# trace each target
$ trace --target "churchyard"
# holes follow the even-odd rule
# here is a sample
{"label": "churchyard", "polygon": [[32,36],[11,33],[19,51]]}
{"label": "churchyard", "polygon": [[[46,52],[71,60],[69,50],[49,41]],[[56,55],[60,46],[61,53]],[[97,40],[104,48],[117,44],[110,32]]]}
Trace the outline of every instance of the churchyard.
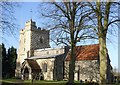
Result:
{"label": "churchyard", "polygon": [[[4,80],[0,80],[0,84],[2,85],[8,85],[6,84],[13,85],[70,85],[66,83],[68,82],[66,81],[51,81],[39,80],[35,80],[32,82],[31,80],[27,80],[15,79],[2,79]],[[80,83],[79,81],[75,81],[74,85],[100,85],[96,83],[94,83],[86,82],[85,84],[85,82],[81,84]],[[119,83],[114,83],[116,84],[105,84],[108,85],[119,85]],[[2,83],[3,84],[1,84],[1,83]]]}

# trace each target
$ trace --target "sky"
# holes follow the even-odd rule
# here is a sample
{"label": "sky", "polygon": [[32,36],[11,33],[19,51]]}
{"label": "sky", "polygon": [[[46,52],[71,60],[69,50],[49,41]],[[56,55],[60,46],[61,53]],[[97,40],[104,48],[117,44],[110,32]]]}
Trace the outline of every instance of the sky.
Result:
{"label": "sky", "polygon": [[[24,28],[25,24],[25,22],[29,21],[32,17],[33,22],[34,21],[35,21],[38,27],[42,27],[42,22],[44,22],[44,18],[40,17],[39,14],[38,10],[39,4],[38,2],[30,2],[32,3],[28,2],[24,2],[20,3],[21,5],[18,9],[17,7],[14,14],[16,18],[16,22],[18,25],[18,30],[16,32],[15,38],[13,35],[7,36],[9,35],[5,35],[6,39],[5,37],[6,40],[2,40],[4,41],[2,42],[6,44],[4,45],[8,48],[12,46],[13,46],[18,49],[19,45],[19,31]],[[108,35],[109,40],[107,40],[107,46],[109,55],[111,60],[111,64],[113,67],[114,69],[114,67],[118,68],[118,34],[116,31],[116,36],[110,35]],[[51,46],[52,47],[53,47],[52,43]],[[32,9],[32,13],[31,11]],[[43,9],[42,11],[44,11]]]}

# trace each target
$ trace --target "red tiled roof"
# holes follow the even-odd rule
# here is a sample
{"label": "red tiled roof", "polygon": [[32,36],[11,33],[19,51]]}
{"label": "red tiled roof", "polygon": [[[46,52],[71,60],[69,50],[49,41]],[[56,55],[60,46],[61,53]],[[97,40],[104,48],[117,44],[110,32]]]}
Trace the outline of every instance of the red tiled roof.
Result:
{"label": "red tiled roof", "polygon": [[[76,56],[76,58],[77,62],[79,60],[97,60],[99,57],[99,44],[93,44],[95,45],[90,45],[80,46],[76,46],[75,50],[77,58]],[[66,57],[66,61],[69,61],[70,59],[70,53],[68,53]]]}

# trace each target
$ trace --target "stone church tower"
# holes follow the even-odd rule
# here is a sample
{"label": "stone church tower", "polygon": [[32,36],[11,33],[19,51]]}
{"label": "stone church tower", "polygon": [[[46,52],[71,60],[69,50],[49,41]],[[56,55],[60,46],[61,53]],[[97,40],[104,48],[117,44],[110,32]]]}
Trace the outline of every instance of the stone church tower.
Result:
{"label": "stone church tower", "polygon": [[30,57],[34,55],[34,50],[39,49],[45,48],[49,48],[50,47],[49,42],[49,30],[42,29],[39,27],[37,28],[36,24],[32,19],[30,20],[29,21],[25,23],[25,28],[20,31],[20,39],[19,46],[20,44],[18,51],[18,55],[16,63],[17,61],[16,72],[15,76],[18,77],[22,76],[18,74],[22,73],[21,72],[21,68],[22,64],[26,58]]}

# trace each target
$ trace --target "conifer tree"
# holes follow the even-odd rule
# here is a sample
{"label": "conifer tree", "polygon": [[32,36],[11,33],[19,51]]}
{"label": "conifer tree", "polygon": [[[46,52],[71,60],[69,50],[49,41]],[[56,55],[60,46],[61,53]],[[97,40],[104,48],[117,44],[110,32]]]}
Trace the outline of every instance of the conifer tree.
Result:
{"label": "conifer tree", "polygon": [[9,66],[8,65],[9,73],[9,77],[14,77],[16,64],[17,53],[15,48],[13,47],[12,47],[8,49],[8,55],[7,53],[8,60],[8,64]]}
{"label": "conifer tree", "polygon": [[1,54],[2,58],[2,77],[4,78],[6,75],[6,69],[7,71],[6,64],[7,58],[6,53],[6,49],[4,44],[2,42],[2,50],[1,48],[2,56]]}

